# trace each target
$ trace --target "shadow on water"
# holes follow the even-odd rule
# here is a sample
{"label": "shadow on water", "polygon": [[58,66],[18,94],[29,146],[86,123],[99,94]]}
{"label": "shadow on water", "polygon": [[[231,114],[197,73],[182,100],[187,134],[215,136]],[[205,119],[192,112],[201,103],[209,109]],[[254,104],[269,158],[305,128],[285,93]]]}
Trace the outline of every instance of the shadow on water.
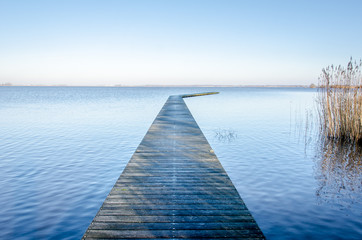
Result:
{"label": "shadow on water", "polygon": [[316,148],[315,163],[315,177],[318,181],[318,187],[316,191],[316,195],[320,204],[325,203],[331,203],[341,208],[348,208],[353,204],[359,202],[362,191],[361,182],[362,182],[361,169],[362,148],[355,144],[344,143],[339,143],[329,139],[325,139],[320,141]]}

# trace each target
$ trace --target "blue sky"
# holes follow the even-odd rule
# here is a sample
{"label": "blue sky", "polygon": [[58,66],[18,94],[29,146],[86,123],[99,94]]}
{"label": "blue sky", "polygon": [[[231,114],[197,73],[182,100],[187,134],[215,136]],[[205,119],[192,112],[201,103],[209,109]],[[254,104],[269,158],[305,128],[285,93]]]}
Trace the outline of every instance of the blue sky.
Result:
{"label": "blue sky", "polygon": [[362,1],[278,1],[186,0],[130,0],[126,1],[118,0],[0,0],[0,83],[8,82],[25,85],[33,84],[104,85],[122,84],[127,85],[164,84],[172,85],[193,84],[238,85],[263,84],[306,84],[317,83],[321,69],[331,64],[346,64],[351,56],[355,59],[362,58]]}

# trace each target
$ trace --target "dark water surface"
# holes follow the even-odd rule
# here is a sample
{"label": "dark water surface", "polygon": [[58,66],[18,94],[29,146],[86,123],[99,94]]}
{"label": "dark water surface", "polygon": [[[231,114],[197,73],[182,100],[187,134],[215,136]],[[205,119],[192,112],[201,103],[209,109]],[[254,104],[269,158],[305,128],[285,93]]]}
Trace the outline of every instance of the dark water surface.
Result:
{"label": "dark water surface", "polygon": [[331,147],[318,145],[318,140],[304,134],[306,109],[313,109],[315,90],[288,88],[108,88],[86,87],[0,87],[0,239],[80,239],[169,95],[210,91],[221,91],[219,95],[191,98],[185,100],[195,118],[261,229],[269,239],[362,239],[362,221],[361,156],[353,153],[331,154]]}

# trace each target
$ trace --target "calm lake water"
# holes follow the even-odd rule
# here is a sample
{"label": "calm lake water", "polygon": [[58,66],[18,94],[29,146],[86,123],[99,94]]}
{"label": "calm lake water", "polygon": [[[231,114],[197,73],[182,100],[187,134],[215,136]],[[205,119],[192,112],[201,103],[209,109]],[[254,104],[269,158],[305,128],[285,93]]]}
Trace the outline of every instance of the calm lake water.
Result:
{"label": "calm lake water", "polygon": [[316,91],[311,89],[291,88],[127,88],[85,87],[0,87],[0,239],[80,239],[169,95],[210,91],[220,91],[219,95],[185,99],[189,108],[258,224],[268,239],[362,239],[362,222],[361,155],[352,152],[336,153],[334,147],[322,146],[306,118],[310,113],[315,114],[313,104]]}

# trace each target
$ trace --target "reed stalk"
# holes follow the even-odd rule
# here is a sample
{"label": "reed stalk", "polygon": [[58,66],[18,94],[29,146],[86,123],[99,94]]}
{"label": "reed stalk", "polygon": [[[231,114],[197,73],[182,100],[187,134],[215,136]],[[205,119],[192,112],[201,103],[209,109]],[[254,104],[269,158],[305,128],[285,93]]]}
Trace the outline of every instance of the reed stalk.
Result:
{"label": "reed stalk", "polygon": [[319,78],[318,110],[319,118],[320,116],[321,129],[325,136],[325,137],[337,140],[343,142],[347,141],[362,144],[362,72],[362,61],[358,62],[352,60],[352,57],[345,68],[340,65],[337,67],[332,65],[322,69],[322,73]]}

